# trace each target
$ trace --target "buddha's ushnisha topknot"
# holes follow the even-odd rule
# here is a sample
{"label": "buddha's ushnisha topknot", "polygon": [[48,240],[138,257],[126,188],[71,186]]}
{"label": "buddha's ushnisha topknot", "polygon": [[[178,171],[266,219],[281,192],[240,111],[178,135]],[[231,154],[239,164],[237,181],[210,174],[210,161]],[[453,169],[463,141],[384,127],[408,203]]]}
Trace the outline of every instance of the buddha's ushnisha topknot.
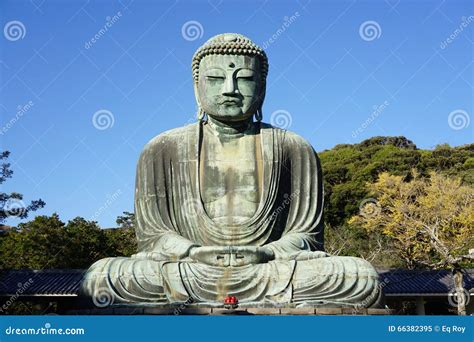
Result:
{"label": "buddha's ushnisha topknot", "polygon": [[268,59],[264,50],[254,43],[248,38],[242,35],[234,33],[225,33],[214,36],[210,39],[196,51],[193,57],[192,64],[192,69],[194,82],[198,83],[199,71],[199,65],[203,57],[210,55],[214,55],[218,54],[225,55],[234,55],[257,56],[261,62],[262,79],[265,80],[268,73]]}

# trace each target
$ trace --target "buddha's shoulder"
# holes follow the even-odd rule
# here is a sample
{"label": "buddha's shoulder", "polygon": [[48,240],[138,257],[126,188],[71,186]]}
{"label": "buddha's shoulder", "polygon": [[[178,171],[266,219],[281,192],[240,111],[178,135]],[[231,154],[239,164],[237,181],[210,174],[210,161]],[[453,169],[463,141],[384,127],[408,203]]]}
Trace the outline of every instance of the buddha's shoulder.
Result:
{"label": "buddha's shoulder", "polygon": [[190,124],[185,126],[174,128],[163,132],[153,138],[145,145],[144,150],[154,149],[154,148],[162,146],[164,144],[173,144],[177,142],[183,142],[183,138],[185,138],[187,134],[193,133],[196,129],[197,123],[193,123],[195,124]]}
{"label": "buddha's shoulder", "polygon": [[293,147],[299,148],[297,147],[304,148],[312,148],[312,144],[303,137],[294,132],[268,124],[262,124],[262,128],[273,130],[277,135],[281,137],[281,140],[285,146],[292,148]]}

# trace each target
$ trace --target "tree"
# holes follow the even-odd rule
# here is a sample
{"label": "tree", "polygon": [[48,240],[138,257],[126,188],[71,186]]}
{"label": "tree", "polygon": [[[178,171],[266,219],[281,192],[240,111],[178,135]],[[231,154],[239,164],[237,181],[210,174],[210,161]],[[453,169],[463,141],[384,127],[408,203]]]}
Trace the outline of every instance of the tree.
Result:
{"label": "tree", "polygon": [[117,223],[119,227],[114,229],[108,229],[104,230],[107,237],[108,243],[109,256],[126,256],[128,257],[137,252],[137,241],[135,231],[136,222],[134,214],[129,212],[124,211],[122,215],[117,217],[116,223]]}
{"label": "tree", "polygon": [[133,228],[133,230],[136,225],[135,214],[130,212],[125,211],[124,210],[123,215],[117,217],[116,221],[117,225],[121,228]]}
{"label": "tree", "polygon": [[0,254],[2,257],[0,261],[2,268],[11,268],[15,269],[28,268],[34,269],[55,268],[61,268],[68,267],[69,259],[69,255],[65,257],[68,238],[64,223],[59,218],[58,214],[54,214],[50,216],[38,216],[33,220],[29,222],[19,224],[18,228],[7,233],[5,235],[0,246]]}
{"label": "tree", "polygon": [[360,224],[369,232],[376,232],[381,231],[393,240],[398,252],[406,261],[409,266],[427,266],[433,268],[449,268],[453,270],[458,306],[458,313],[462,315],[466,313],[465,305],[466,299],[463,287],[463,266],[473,263],[474,255],[468,253],[474,246],[474,187],[462,184],[461,179],[448,177],[436,172],[431,172],[428,178],[422,177],[414,171],[409,180],[405,177],[382,173],[376,182],[368,184],[368,190],[376,199],[368,200],[359,213],[350,219],[350,224]]}
{"label": "tree", "polygon": [[396,250],[393,242],[390,238],[379,231],[375,231],[370,233],[366,230],[357,225],[351,225],[347,224],[340,227],[331,227],[326,224],[325,231],[325,251],[332,255],[352,256],[362,258],[368,261],[376,267],[385,268],[399,268],[404,266],[403,260],[396,254]]}
{"label": "tree", "polygon": [[[13,192],[9,194],[0,191],[0,224],[4,222],[8,217],[13,216],[20,218],[26,218],[31,211],[35,211],[45,206],[45,202],[40,199],[31,201],[29,205],[26,205],[23,201],[23,195],[19,193]],[[10,151],[4,151],[0,153],[0,160],[2,163],[0,166],[0,185],[4,183],[7,179],[12,177],[13,172],[10,168],[10,163],[5,162],[10,155]]]}
{"label": "tree", "polygon": [[95,221],[88,221],[81,217],[77,217],[69,221],[65,227],[67,234],[68,254],[70,257],[66,267],[70,268],[87,268],[96,261],[107,256],[108,248],[107,237]]}
{"label": "tree", "polygon": [[414,143],[404,137],[374,137],[357,144],[344,144],[338,145],[331,149],[319,153],[322,165],[325,194],[325,221],[332,227],[344,227],[350,217],[358,213],[359,208],[358,203],[369,195],[365,186],[366,182],[374,182],[380,173],[385,172],[405,177],[411,177],[411,170],[416,169],[422,177],[428,177],[430,172],[434,171],[447,175],[461,178],[463,183],[474,186],[474,144],[456,147],[451,147],[446,144],[440,145],[432,150],[419,150]]}
{"label": "tree", "polygon": [[28,222],[19,224],[17,229],[7,232],[3,238],[0,247],[0,253],[2,257],[0,261],[2,268],[18,269],[25,268],[35,269],[66,268],[87,268],[94,262],[111,254],[108,248],[107,237],[102,229],[100,229],[94,221],[88,221],[80,217],[75,218],[66,224],[60,220],[57,214],[49,216],[38,216]]}
{"label": "tree", "polygon": [[112,257],[121,256],[129,257],[137,252],[137,242],[135,233],[134,229],[130,228],[112,228],[103,230],[107,239],[108,249],[108,256]]}
{"label": "tree", "polygon": [[[319,153],[322,163],[325,196],[324,203],[325,207],[324,220],[327,224],[326,235],[326,248],[334,253],[338,253],[365,258],[380,267],[394,267],[401,265],[415,266],[409,264],[411,259],[391,258],[390,253],[394,248],[394,242],[388,237],[381,234],[368,234],[366,230],[356,224],[348,224],[348,220],[359,212],[359,205],[362,201],[370,196],[365,184],[375,182],[381,172],[385,172],[402,177],[408,181],[412,176],[411,169],[416,169],[420,177],[428,177],[432,170],[447,176],[461,178],[463,184],[474,186],[474,144],[452,147],[446,144],[440,145],[431,150],[418,149],[413,142],[404,137],[374,137],[357,144],[340,144],[331,149]],[[345,245],[342,250],[339,245]]]}

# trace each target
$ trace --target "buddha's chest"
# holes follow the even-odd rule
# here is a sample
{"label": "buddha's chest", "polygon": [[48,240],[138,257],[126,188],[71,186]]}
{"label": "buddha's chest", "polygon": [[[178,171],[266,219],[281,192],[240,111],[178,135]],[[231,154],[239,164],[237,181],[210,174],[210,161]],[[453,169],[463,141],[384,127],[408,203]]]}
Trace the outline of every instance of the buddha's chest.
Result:
{"label": "buddha's chest", "polygon": [[224,142],[213,136],[204,136],[200,164],[201,197],[207,212],[211,218],[233,224],[238,223],[251,217],[257,209],[260,200],[261,178],[261,167],[262,163],[260,149],[256,136],[250,135]]}

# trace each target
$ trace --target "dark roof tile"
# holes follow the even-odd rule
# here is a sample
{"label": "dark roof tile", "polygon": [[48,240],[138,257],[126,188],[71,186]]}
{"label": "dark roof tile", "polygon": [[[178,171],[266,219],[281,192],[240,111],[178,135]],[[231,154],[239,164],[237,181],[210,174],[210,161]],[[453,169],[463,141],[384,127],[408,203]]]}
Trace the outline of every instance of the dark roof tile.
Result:
{"label": "dark roof tile", "polygon": [[18,293],[20,296],[43,295],[77,295],[85,270],[66,269],[62,270],[24,270],[5,270],[0,273],[0,296],[13,295]]}
{"label": "dark roof tile", "polygon": [[[380,280],[384,285],[384,291],[388,294],[446,294],[454,290],[454,284],[452,271],[446,270],[415,270],[393,269],[391,270],[377,270],[380,276]],[[464,279],[464,288],[470,291],[474,289],[474,269],[468,269],[464,271],[463,281]]]}

